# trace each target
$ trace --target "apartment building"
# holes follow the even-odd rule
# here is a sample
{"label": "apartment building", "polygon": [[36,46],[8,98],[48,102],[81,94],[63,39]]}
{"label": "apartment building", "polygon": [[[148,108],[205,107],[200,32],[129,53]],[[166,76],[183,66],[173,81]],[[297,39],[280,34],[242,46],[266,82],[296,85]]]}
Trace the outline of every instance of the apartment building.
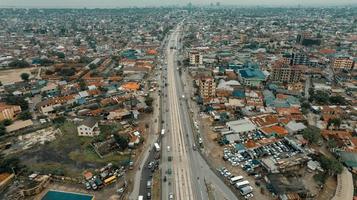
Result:
{"label": "apartment building", "polygon": [[297,65],[289,65],[285,63],[283,63],[279,62],[281,63],[276,63],[273,67],[271,76],[271,80],[283,83],[296,83],[300,81],[302,77],[302,69]]}
{"label": "apartment building", "polygon": [[352,60],[349,56],[337,56],[337,57],[333,59],[332,65],[333,69],[338,70],[343,70],[343,69],[347,70],[351,70],[353,68],[354,64],[353,58]]}
{"label": "apartment building", "polygon": [[191,51],[189,54],[190,65],[202,65],[203,63],[203,57],[201,53],[197,51]]}
{"label": "apartment building", "polygon": [[207,99],[214,97],[215,97],[216,93],[216,84],[213,78],[211,77],[204,77],[199,79],[199,84],[200,94],[202,98]]}

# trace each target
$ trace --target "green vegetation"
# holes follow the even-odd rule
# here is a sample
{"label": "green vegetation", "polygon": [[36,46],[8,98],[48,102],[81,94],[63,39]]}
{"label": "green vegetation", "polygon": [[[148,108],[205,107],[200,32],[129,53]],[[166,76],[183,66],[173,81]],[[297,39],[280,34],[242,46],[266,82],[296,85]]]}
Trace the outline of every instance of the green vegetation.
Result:
{"label": "green vegetation", "polygon": [[22,68],[29,67],[30,65],[27,61],[23,60],[21,60],[17,59],[9,63],[9,67],[16,68]]}
{"label": "green vegetation", "polygon": [[319,105],[331,105],[329,104],[336,105],[346,105],[347,103],[345,99],[341,96],[337,95],[338,96],[330,96],[330,94],[324,91],[317,91],[315,92],[312,88],[309,92],[310,96],[309,100],[310,102],[314,102]]}
{"label": "green vegetation", "polygon": [[310,126],[308,127],[304,130],[302,134],[303,134],[303,137],[311,143],[313,144],[317,144],[321,139],[321,135],[320,130],[319,128],[312,126]]}
{"label": "green vegetation", "polygon": [[0,124],[0,136],[5,135],[7,133],[6,130],[5,126],[1,123]]}
{"label": "green vegetation", "polygon": [[6,172],[10,173],[14,171],[16,172],[22,168],[24,167],[20,165],[20,162],[18,158],[16,157],[4,157],[1,153],[0,155],[0,173],[5,172]]}
{"label": "green vegetation", "polygon": [[28,110],[26,111],[21,112],[18,116],[18,119],[23,120],[24,120],[32,119],[32,115],[31,114]]}
{"label": "green vegetation", "polygon": [[11,119],[6,119],[1,122],[4,126],[8,126],[12,124],[13,123]]}
{"label": "green vegetation", "polygon": [[20,75],[22,80],[24,81],[28,81],[30,76],[28,73],[23,73]]}
{"label": "green vegetation", "polygon": [[339,118],[332,118],[334,119],[330,119],[328,120],[327,129],[332,125],[336,128],[339,128],[341,126],[342,122],[343,121]]}
{"label": "green vegetation", "polygon": [[5,97],[5,101],[7,104],[14,105],[18,105],[20,106],[22,110],[27,110],[28,108],[28,102],[24,99],[26,98],[19,96],[9,95]]}
{"label": "green vegetation", "polygon": [[319,174],[315,174],[313,177],[316,182],[320,185],[323,185],[328,177],[329,176],[325,173],[317,173]]}

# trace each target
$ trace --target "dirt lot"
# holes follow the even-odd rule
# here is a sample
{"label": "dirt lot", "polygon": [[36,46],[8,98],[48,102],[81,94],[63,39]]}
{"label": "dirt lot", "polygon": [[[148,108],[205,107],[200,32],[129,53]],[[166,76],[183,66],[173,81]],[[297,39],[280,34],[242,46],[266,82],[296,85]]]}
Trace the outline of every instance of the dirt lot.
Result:
{"label": "dirt lot", "polygon": [[56,137],[58,138],[52,142],[37,147],[28,151],[20,156],[23,163],[30,168],[31,171],[37,171],[46,173],[51,172],[55,174],[62,173],[67,176],[73,176],[75,177],[80,175],[84,169],[92,169],[101,167],[109,162],[112,162],[120,164],[120,162],[129,158],[129,155],[124,155],[114,154],[104,158],[104,159],[99,158],[99,157],[89,145],[92,139],[92,138],[81,137],[77,136],[75,125],[69,122],[67,122],[61,127],[62,135]]}
{"label": "dirt lot", "polygon": [[[31,70],[32,71],[36,69],[34,68],[23,68],[19,69],[16,69],[0,70],[0,79],[2,83],[2,84],[6,84],[11,83],[22,81],[21,77],[19,76],[23,73],[27,73],[31,75]],[[31,77],[33,76],[29,76]]]}
{"label": "dirt lot", "polygon": [[[213,132],[210,128],[210,126],[211,122],[210,122],[209,118],[201,118],[200,121],[201,129],[203,134],[202,134],[205,145],[204,151],[206,155],[210,155],[206,157],[208,157],[215,168],[226,167],[232,174],[237,176],[240,175],[250,182],[252,187],[254,188],[254,193],[253,191],[254,197],[251,199],[262,200],[268,200],[273,199],[269,193],[265,189],[265,194],[261,193],[261,188],[264,188],[265,186],[260,187],[254,184],[256,182],[255,181],[254,177],[248,175],[241,167],[237,166],[232,166],[229,162],[225,162],[222,158],[223,154],[223,147],[218,144],[216,140],[217,136],[217,133]],[[229,184],[228,181],[227,184]]]}

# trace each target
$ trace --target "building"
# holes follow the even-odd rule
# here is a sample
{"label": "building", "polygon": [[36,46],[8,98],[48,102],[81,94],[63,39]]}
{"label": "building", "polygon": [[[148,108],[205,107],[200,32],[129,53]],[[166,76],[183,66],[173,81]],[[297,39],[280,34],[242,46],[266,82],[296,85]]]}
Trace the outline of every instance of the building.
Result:
{"label": "building", "polygon": [[296,83],[300,81],[302,77],[302,69],[297,65],[291,65],[280,62],[277,62],[273,67],[271,75],[271,80],[283,83]]}
{"label": "building", "polygon": [[257,126],[247,119],[242,119],[238,120],[232,121],[226,123],[226,125],[229,129],[235,133],[239,133],[239,134],[243,133],[247,133],[256,131],[258,129]]}
{"label": "building", "polygon": [[202,65],[203,63],[203,57],[201,53],[197,51],[191,51],[189,54],[190,65]]}
{"label": "building", "polygon": [[8,105],[4,103],[0,103],[0,121],[2,121],[6,119],[14,120],[17,114],[19,114],[21,111],[21,107],[16,105]]}
{"label": "building", "polygon": [[306,46],[319,45],[321,44],[321,39],[313,36],[312,35],[311,33],[305,32],[306,33],[298,34],[297,37],[296,42],[299,44]]}
{"label": "building", "polygon": [[343,69],[347,70],[351,70],[353,68],[354,64],[354,60],[352,59],[348,56],[336,56],[333,60],[332,65],[333,69],[338,70],[343,70]]}
{"label": "building", "polygon": [[95,119],[91,118],[88,118],[84,120],[77,126],[78,135],[81,136],[90,136],[88,137],[98,136],[100,132],[99,128],[98,123]]}
{"label": "building", "polygon": [[259,87],[261,86],[262,82],[266,81],[266,77],[262,71],[261,70],[248,68],[246,69],[242,69],[238,71],[238,78],[241,83],[246,86],[250,86]]}
{"label": "building", "polygon": [[207,99],[215,97],[216,93],[216,84],[213,78],[211,77],[203,77],[199,79],[199,84],[200,94],[202,98]]}

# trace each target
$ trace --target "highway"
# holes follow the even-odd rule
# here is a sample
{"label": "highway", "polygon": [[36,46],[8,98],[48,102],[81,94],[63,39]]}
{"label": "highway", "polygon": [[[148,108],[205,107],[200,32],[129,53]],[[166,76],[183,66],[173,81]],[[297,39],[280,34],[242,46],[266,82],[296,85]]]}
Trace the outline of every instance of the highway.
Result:
{"label": "highway", "polygon": [[[162,139],[162,147],[161,164],[162,176],[167,178],[162,178],[162,185],[161,189],[162,195],[162,199],[168,199],[169,193],[173,194],[174,199],[197,200],[207,200],[209,195],[206,184],[210,184],[214,188],[216,199],[224,199],[233,200],[238,198],[235,195],[211,169],[198,151],[193,149],[195,141],[193,128],[190,118],[188,105],[186,100],[189,96],[185,94],[184,90],[177,67],[177,59],[179,48],[181,26],[179,25],[174,29],[169,37],[166,53],[167,63],[167,68],[163,68],[163,80],[166,80],[167,85],[163,90],[163,117],[164,122],[163,126],[166,131],[165,135]],[[173,158],[169,162],[169,157]]]}

